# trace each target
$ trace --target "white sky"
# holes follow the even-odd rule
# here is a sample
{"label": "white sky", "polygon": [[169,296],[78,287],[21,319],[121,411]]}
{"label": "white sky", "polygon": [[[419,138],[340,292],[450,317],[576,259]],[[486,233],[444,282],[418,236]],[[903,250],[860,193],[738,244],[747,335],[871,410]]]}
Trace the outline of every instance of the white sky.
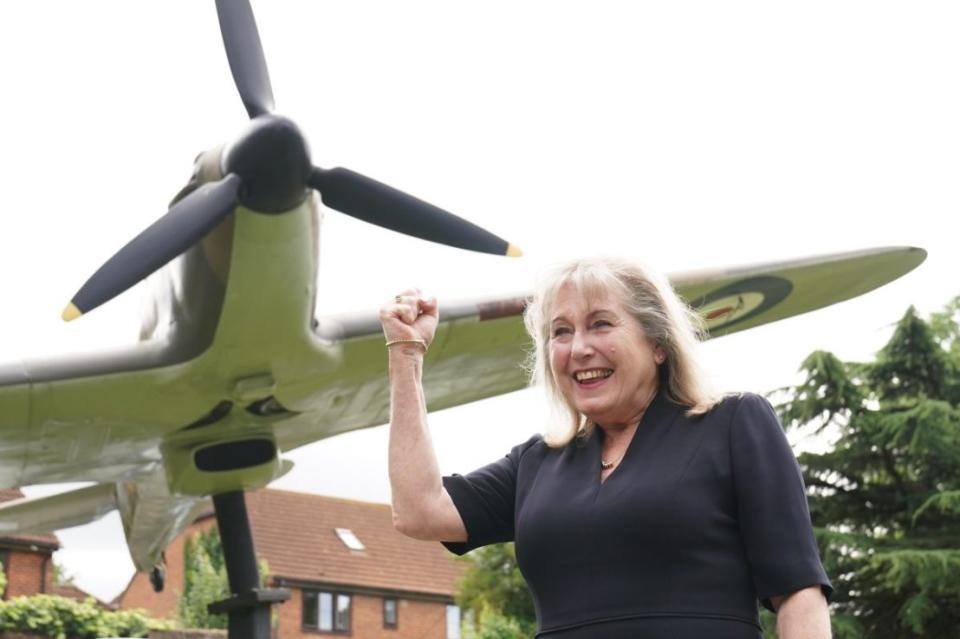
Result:
{"label": "white sky", "polygon": [[[527,257],[514,261],[462,252],[402,237],[329,212],[323,229],[319,313],[375,308],[401,288],[416,284],[443,300],[527,289],[536,270],[555,259],[599,252],[636,256],[668,272],[767,261],[876,246],[911,245],[926,248],[931,256],[916,272],[862,299],[705,344],[704,361],[722,389],[763,392],[791,382],[802,359],[814,349],[828,349],[847,359],[870,358],[910,303],[929,313],[959,292],[955,218],[960,202],[960,41],[956,37],[960,5],[947,2],[567,2],[323,2],[254,2],[279,111],[297,121],[310,140],[316,165],[349,167],[467,217],[524,248]],[[189,175],[195,153],[232,138],[247,119],[227,68],[212,2],[38,1],[0,4],[0,55],[4,88],[0,96],[0,153],[5,229],[0,236],[0,360],[89,349],[135,340],[145,287],[137,288],[74,324],[61,324],[59,312],[78,287],[113,252],[158,217]],[[443,472],[465,471],[497,458],[540,427],[541,405],[536,389],[435,414],[430,419]],[[385,428],[376,428],[317,443],[291,455],[297,465],[278,487],[388,502]],[[132,573],[117,516],[59,534],[65,548],[57,555],[81,586],[106,599],[118,593]]]}

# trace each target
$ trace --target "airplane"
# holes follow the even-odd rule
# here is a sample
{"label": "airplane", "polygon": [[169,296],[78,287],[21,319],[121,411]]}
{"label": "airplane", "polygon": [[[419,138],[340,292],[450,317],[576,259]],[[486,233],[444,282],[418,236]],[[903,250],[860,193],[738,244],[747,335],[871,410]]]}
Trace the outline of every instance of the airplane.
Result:
{"label": "airplane", "polygon": [[[247,0],[217,0],[216,7],[232,76],[252,122],[238,138],[198,155],[193,175],[164,216],[111,257],[74,296],[63,313],[69,321],[94,310],[162,266],[168,269],[167,285],[144,322],[140,343],[88,356],[0,364],[0,487],[83,481],[93,485],[57,495],[20,500],[0,506],[0,530],[9,535],[81,525],[118,510],[133,563],[163,586],[162,550],[213,500],[223,541],[233,596],[221,608],[230,611],[230,637],[262,636],[269,604],[283,599],[283,592],[259,590],[248,525],[243,508],[243,491],[260,489],[292,468],[282,454],[320,439],[387,421],[388,395],[382,332],[375,311],[314,318],[318,245],[325,207],[396,231],[459,248],[508,255],[518,250],[480,227],[349,170],[314,168],[304,138],[292,121],[274,114],[273,93],[253,13]],[[923,249],[897,246],[740,267],[671,274],[672,285],[704,316],[711,338],[737,332],[827,306],[866,293],[916,268],[927,256]],[[430,411],[523,389],[528,381],[521,365],[527,341],[521,318],[527,298],[521,293],[444,304],[442,321],[425,363],[424,382]]]}

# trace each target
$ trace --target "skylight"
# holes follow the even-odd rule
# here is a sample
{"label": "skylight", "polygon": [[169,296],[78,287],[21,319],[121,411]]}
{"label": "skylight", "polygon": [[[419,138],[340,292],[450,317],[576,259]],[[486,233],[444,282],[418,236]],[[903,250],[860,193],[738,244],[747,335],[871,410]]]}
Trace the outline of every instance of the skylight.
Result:
{"label": "skylight", "polygon": [[340,540],[351,550],[365,550],[365,546],[350,529],[344,528],[335,528],[335,531]]}

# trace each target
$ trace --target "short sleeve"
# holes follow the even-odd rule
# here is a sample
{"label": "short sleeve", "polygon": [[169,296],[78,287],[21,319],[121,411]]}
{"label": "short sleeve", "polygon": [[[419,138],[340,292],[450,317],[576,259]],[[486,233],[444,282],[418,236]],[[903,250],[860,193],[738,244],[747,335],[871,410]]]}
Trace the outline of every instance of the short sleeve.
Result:
{"label": "short sleeve", "polygon": [[503,458],[463,476],[458,474],[442,477],[443,484],[459,513],[466,529],[468,538],[466,542],[442,542],[447,549],[456,554],[462,555],[476,548],[489,544],[514,541],[514,516],[518,470],[523,455],[533,445],[543,440],[540,435],[535,435],[524,443],[515,447]]}
{"label": "short sleeve", "polygon": [[828,601],[833,589],[822,565],[813,531],[802,473],[776,414],[767,399],[753,394],[743,394],[735,411],[730,429],[730,449],[741,536],[750,566],[755,589],[763,606],[772,611],[771,597],[789,594],[818,584]]}

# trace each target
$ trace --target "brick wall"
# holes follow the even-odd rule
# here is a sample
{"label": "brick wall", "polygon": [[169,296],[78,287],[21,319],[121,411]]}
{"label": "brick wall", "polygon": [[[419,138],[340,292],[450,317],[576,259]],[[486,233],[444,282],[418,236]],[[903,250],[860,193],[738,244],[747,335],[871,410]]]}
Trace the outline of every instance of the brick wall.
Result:
{"label": "brick wall", "polygon": [[[398,598],[398,628],[386,630],[383,626],[383,598],[378,596],[353,594],[352,599],[352,626],[350,636],[354,639],[371,639],[384,637],[390,639],[446,639],[446,603]],[[180,536],[166,549],[167,563],[167,583],[163,593],[154,593],[147,574],[137,573],[117,603],[122,609],[143,608],[156,617],[171,617],[175,615],[178,596],[182,589],[183,547],[185,538],[214,524],[214,519],[207,519],[191,526],[185,535]],[[275,607],[275,636],[285,639],[318,639],[322,637],[345,636],[302,628],[302,591],[298,588],[289,588],[291,595],[290,600]]]}
{"label": "brick wall", "polygon": [[[383,627],[383,598],[378,596],[353,594],[352,599],[352,622],[350,636],[354,639],[446,639],[446,604],[442,603],[398,598],[398,626],[394,630]],[[302,593],[300,589],[292,588],[291,599],[277,608],[278,614],[275,636],[285,639],[318,639],[322,637],[344,637],[343,633],[338,634],[302,628]]]}
{"label": "brick wall", "polygon": [[215,518],[207,518],[191,525],[165,549],[166,565],[166,582],[164,590],[159,593],[155,592],[150,582],[148,574],[137,572],[126,589],[117,600],[119,607],[125,609],[142,608],[157,618],[171,618],[175,616],[178,599],[183,587],[183,552],[186,539],[215,525]]}
{"label": "brick wall", "polygon": [[[398,628],[386,630],[383,626],[383,598],[379,596],[354,594],[352,598],[352,617],[351,639],[446,639],[446,604],[439,602],[411,600],[398,597]],[[175,617],[177,601],[183,586],[183,548],[185,539],[214,525],[215,518],[208,518],[192,525],[166,548],[167,573],[166,586],[163,592],[155,594],[146,573],[136,573],[128,587],[116,601],[122,609],[145,608],[153,617],[170,618]],[[287,587],[291,592],[290,600],[275,607],[275,636],[284,639],[319,639],[323,637],[344,637],[343,633],[337,634],[302,629],[302,591],[295,587]]]}
{"label": "brick wall", "polygon": [[[42,588],[48,588],[52,584],[53,574],[51,556],[49,552],[33,552],[10,549],[7,559],[7,587],[3,597],[8,598],[33,595],[42,592]],[[47,574],[44,580],[42,572],[45,568]]]}

